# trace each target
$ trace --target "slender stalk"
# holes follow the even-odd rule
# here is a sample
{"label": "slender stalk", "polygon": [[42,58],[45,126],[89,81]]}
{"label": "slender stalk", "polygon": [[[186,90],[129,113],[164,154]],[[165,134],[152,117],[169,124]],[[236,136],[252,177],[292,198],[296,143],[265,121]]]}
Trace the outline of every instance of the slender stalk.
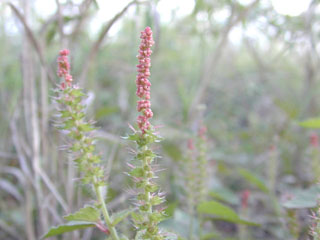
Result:
{"label": "slender stalk", "polygon": [[112,240],[120,240],[115,227],[113,224],[104,201],[103,188],[106,184],[104,181],[104,171],[101,166],[101,159],[99,155],[95,154],[95,144],[92,136],[92,132],[94,129],[93,125],[85,119],[84,106],[82,102],[84,94],[80,88],[73,84],[73,79],[70,73],[70,65],[68,60],[69,50],[64,50],[60,51],[60,55],[58,59],[58,76],[64,78],[64,81],[62,81],[58,90],[60,94],[57,100],[61,105],[59,111],[62,120],[58,128],[68,130],[68,135],[71,140],[70,148],[71,156],[82,175],[82,179],[83,184],[88,184],[93,186],[97,199],[101,207],[100,209],[102,212],[105,224],[107,225],[108,231],[102,231],[110,235]]}
{"label": "slender stalk", "polygon": [[136,239],[164,240],[168,233],[163,232],[157,225],[166,217],[163,211],[163,208],[154,206],[160,205],[165,202],[164,196],[159,190],[159,186],[152,180],[156,178],[155,173],[156,166],[154,164],[155,159],[157,156],[150,147],[154,142],[159,142],[161,138],[150,123],[149,119],[153,117],[153,113],[151,109],[150,94],[150,88],[151,84],[149,80],[151,61],[150,56],[152,52],[151,47],[154,43],[152,35],[152,31],[150,27],[146,27],[144,31],[141,32],[141,43],[139,47],[139,54],[137,57],[139,61],[137,68],[138,72],[136,80],[137,89],[136,94],[139,98],[137,105],[137,109],[141,114],[137,117],[137,122],[139,129],[138,131],[134,130],[134,134],[128,136],[129,140],[135,141],[137,148],[137,153],[134,164],[127,164],[132,168],[129,174],[133,179],[137,190],[136,203],[138,210],[133,216],[134,224],[136,228]]}
{"label": "slender stalk", "polygon": [[109,213],[108,212],[107,207],[104,200],[102,191],[102,187],[97,183],[95,183],[94,186],[95,192],[99,202],[101,204],[101,208],[103,215],[105,221],[108,227],[113,240],[120,240],[116,229],[112,224]]}

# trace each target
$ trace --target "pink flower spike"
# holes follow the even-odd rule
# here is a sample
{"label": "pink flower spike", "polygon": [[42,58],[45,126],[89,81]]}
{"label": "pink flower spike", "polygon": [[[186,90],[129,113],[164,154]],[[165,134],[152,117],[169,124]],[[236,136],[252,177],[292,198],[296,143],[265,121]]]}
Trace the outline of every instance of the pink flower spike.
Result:
{"label": "pink flower spike", "polygon": [[67,49],[63,49],[65,50],[61,50],[60,53],[61,56],[65,56],[69,55],[69,50]]}
{"label": "pink flower spike", "polygon": [[150,27],[146,27],[144,31],[142,31],[140,35],[141,41],[139,48],[139,54],[137,57],[140,63],[137,65],[137,69],[138,75],[137,73],[136,84],[137,88],[136,95],[141,99],[137,103],[137,110],[143,114],[137,117],[137,122],[139,127],[143,135],[150,127],[151,123],[150,125],[149,119],[153,117],[153,113],[151,109],[151,104],[149,100],[150,98],[150,88],[151,84],[148,78],[150,75],[150,69],[151,63],[150,56],[152,52],[150,48],[154,43],[152,35],[152,31]]}
{"label": "pink flower spike", "polygon": [[69,51],[68,49],[65,49],[60,51],[59,56],[57,60],[58,64],[58,69],[57,73],[59,77],[63,77],[65,82],[61,83],[61,88],[64,89],[65,89],[66,86],[70,86],[72,85],[71,83],[73,79],[71,74],[70,73],[70,64],[68,59]]}

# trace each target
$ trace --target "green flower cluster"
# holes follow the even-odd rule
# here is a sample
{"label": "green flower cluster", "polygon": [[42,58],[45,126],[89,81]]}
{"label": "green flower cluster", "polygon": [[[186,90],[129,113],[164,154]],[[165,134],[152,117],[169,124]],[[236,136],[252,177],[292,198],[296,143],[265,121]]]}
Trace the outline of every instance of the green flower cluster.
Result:
{"label": "green flower cluster", "polygon": [[103,178],[103,170],[99,164],[101,160],[99,155],[95,153],[95,148],[94,138],[92,132],[94,129],[93,124],[86,120],[84,111],[85,107],[83,103],[85,95],[81,89],[74,85],[68,86],[68,85],[63,89],[57,89],[59,95],[56,100],[59,104],[58,115],[59,122],[58,128],[67,132],[67,134],[71,140],[71,146],[68,148],[79,170],[83,174],[82,179],[83,184],[92,184],[95,186],[99,186],[104,185]]}
{"label": "green flower cluster", "polygon": [[137,190],[136,203],[139,209],[138,211],[132,214],[135,226],[137,229],[137,235],[138,239],[145,239],[158,240],[165,239],[165,233],[163,233],[159,230],[158,225],[161,221],[165,219],[166,217],[162,208],[153,208],[165,202],[163,195],[159,190],[159,186],[153,180],[158,177],[155,174],[155,160],[158,156],[154,153],[150,147],[151,143],[159,142],[162,138],[155,133],[154,129],[151,127],[142,134],[138,131],[133,134],[128,136],[127,139],[135,142],[137,146],[137,154],[133,160],[134,164],[128,164],[131,168],[129,174],[132,178],[135,184]]}
{"label": "green flower cluster", "polygon": [[206,200],[208,191],[207,183],[208,175],[208,162],[206,154],[207,154],[207,141],[205,135],[206,131],[206,127],[201,127],[198,132],[197,136],[195,137],[195,141],[189,138],[186,156],[181,166],[184,171],[186,190],[188,202],[188,207],[191,215],[193,215],[195,207],[200,203]]}

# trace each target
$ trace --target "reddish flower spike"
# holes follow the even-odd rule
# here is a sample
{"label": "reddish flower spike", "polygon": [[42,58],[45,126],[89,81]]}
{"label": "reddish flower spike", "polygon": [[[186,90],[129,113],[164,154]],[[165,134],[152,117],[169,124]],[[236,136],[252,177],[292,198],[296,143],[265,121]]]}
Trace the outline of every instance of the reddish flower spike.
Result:
{"label": "reddish flower spike", "polygon": [[63,77],[65,81],[61,83],[61,88],[63,91],[66,87],[67,86],[71,86],[72,79],[73,79],[71,74],[70,73],[70,64],[68,59],[69,51],[68,49],[63,49],[65,50],[61,50],[59,56],[57,60],[58,64],[58,71],[57,73],[59,77]]}
{"label": "reddish flower spike", "polygon": [[150,56],[152,52],[151,47],[154,44],[151,27],[146,27],[144,31],[141,32],[141,43],[139,47],[139,55],[137,56],[139,63],[137,66],[137,72],[138,72],[136,80],[136,84],[137,88],[136,95],[141,99],[137,103],[137,110],[143,114],[137,117],[137,123],[143,135],[148,128],[149,130],[150,124],[149,119],[153,117],[153,113],[151,109],[150,94],[150,88],[151,84],[148,78],[150,75],[150,71],[151,63]]}

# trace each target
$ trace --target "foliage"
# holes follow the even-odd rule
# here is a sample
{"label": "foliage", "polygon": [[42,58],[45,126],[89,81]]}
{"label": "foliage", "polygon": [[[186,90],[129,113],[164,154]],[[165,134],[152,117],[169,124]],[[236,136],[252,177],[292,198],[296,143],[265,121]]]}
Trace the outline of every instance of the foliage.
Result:
{"label": "foliage", "polygon": [[[160,232],[176,232],[181,239],[310,239],[310,228],[314,239],[318,238],[318,207],[319,147],[308,138],[319,135],[319,53],[319,1],[311,1],[309,8],[298,16],[287,16],[277,12],[270,1],[232,1],[228,0],[208,1],[193,1],[188,15],[183,13],[188,1],[175,9],[174,2],[146,0],[123,5],[113,14],[104,11],[103,1],[59,1],[47,0],[46,4],[54,3],[50,16],[38,8],[38,1],[9,1],[0,6],[0,52],[2,57],[0,61],[0,146],[0,239],[40,239],[53,226],[46,237],[60,233],[57,239],[105,239],[110,229],[103,213],[103,203],[108,207],[109,225],[117,230],[119,239],[139,239],[146,233],[135,234],[144,211],[134,204],[145,197],[136,193],[147,189],[159,193],[166,192],[166,199],[154,196],[152,203],[153,213],[162,212],[154,218]],[[135,72],[138,31],[148,25],[153,28],[155,41],[152,58],[152,109],[154,113],[153,128],[143,137],[137,131],[127,136],[129,141],[119,138],[127,132],[127,123],[136,118]],[[57,50],[63,47],[69,48],[71,52],[72,73],[79,87],[61,89],[55,76]],[[194,161],[200,160],[208,173],[202,175],[187,163],[188,149],[186,143],[189,138],[195,141]],[[197,131],[202,124],[207,127],[205,144],[197,144]],[[137,186],[131,179],[144,177],[152,172],[154,178],[150,186],[144,182]],[[242,193],[245,189],[251,192],[245,211],[242,205]],[[144,168],[143,160],[151,158],[153,168]],[[127,174],[123,174],[126,163],[133,164]],[[62,100],[66,96],[72,96],[73,102]],[[59,122],[56,117],[55,106],[59,107]],[[132,153],[132,160],[128,161],[128,147]],[[195,187],[191,192],[186,179]],[[162,125],[160,139],[157,126]],[[196,156],[201,147],[203,155]],[[171,14],[163,14],[164,7]],[[71,118],[81,122],[77,126]],[[196,211],[190,213],[191,204]],[[246,238],[240,234],[244,228]],[[58,218],[68,213],[66,219]],[[100,192],[100,201],[95,195]],[[175,234],[166,237],[174,238]]]}

